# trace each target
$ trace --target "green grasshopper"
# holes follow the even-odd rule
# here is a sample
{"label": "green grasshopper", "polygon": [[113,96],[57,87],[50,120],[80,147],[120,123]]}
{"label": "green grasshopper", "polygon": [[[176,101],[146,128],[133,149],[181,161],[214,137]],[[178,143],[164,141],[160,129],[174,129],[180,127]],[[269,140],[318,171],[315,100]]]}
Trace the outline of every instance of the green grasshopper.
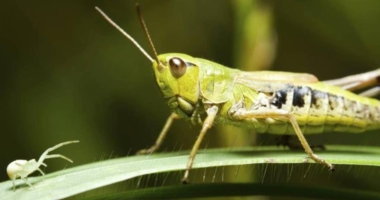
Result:
{"label": "green grasshopper", "polygon": [[[317,163],[327,166],[330,171],[334,170],[334,166],[315,154],[303,135],[334,131],[355,133],[380,128],[380,101],[368,97],[379,93],[378,89],[369,91],[358,95],[351,92],[377,83],[380,76],[380,69],[357,75],[329,81],[321,82],[314,76],[310,74],[266,71],[246,72],[229,68],[202,58],[196,58],[186,54],[172,53],[157,55],[144,21],[137,5],[139,18],[156,59],[151,58],[147,52],[128,34],[98,8],[96,8],[106,19],[110,23],[132,42],[152,63],[156,81],[163,95],[173,112],[169,117],[155,144],[148,149],[142,150],[138,153],[152,153],[160,147],[173,121],[182,118],[189,119],[195,123],[200,122],[203,126],[192,148],[182,181],[186,184],[198,149],[205,135],[214,123],[248,127],[260,133],[283,134],[292,134],[297,136],[308,157]],[[202,122],[201,115],[206,113],[206,117]]]}

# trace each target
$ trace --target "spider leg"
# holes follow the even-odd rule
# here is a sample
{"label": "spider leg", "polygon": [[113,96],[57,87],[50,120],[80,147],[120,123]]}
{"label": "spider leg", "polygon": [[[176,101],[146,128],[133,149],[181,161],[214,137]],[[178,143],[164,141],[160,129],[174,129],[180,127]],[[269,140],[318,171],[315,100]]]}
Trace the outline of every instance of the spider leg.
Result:
{"label": "spider leg", "polygon": [[44,176],[46,174],[39,168],[36,169]]}
{"label": "spider leg", "polygon": [[31,187],[33,187],[31,183],[30,184],[27,178],[28,177],[26,177],[22,179],[24,180],[24,182]]}
{"label": "spider leg", "polygon": [[44,158],[46,159],[55,158],[61,158],[66,160],[72,163],[73,161],[70,159],[60,154],[51,154],[53,155],[48,155]]}
{"label": "spider leg", "polygon": [[[52,147],[47,149],[40,157],[38,161],[38,163],[40,166],[42,162],[47,158],[54,158],[52,157],[48,157],[48,153],[56,149],[65,145],[67,145],[72,143],[76,143],[80,142],[76,140],[74,141],[69,141],[58,144]],[[71,162],[72,162],[71,160],[66,158],[67,157],[61,156],[63,157],[59,156],[57,157],[60,157],[64,159],[69,160]]]}
{"label": "spider leg", "polygon": [[15,191],[15,182],[16,176],[12,179],[13,191]]}

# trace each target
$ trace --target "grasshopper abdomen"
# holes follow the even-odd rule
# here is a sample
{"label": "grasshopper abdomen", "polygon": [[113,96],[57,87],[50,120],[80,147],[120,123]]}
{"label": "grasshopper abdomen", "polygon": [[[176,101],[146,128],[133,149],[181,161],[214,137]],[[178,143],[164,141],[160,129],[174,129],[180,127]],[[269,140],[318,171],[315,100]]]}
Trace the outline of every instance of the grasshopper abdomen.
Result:
{"label": "grasshopper abdomen", "polygon": [[[278,110],[278,109],[288,111],[294,115],[301,129],[304,134],[312,134],[328,132],[339,132],[358,133],[368,130],[380,128],[380,102],[375,99],[360,96],[340,88],[326,84],[321,82],[298,85],[290,83],[270,83],[274,92],[260,91],[262,84],[270,84],[266,83],[257,84],[256,89],[252,85],[248,88],[242,84],[235,90],[245,92],[232,101],[238,102],[245,98],[246,107],[250,110],[257,109],[261,107],[268,107],[268,105],[261,105],[258,103],[263,96],[267,97],[270,101],[269,109]],[[294,134],[295,132],[288,120],[272,118],[264,118],[262,119],[247,119],[247,125],[261,133],[284,134]]]}

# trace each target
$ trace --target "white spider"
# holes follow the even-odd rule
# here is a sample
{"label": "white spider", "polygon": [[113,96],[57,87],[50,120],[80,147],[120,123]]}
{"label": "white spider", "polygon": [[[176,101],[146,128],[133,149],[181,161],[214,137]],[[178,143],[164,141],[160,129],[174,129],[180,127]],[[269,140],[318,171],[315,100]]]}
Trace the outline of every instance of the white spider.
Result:
{"label": "white spider", "polygon": [[40,157],[37,163],[35,159],[28,160],[30,161],[24,160],[16,160],[10,163],[7,167],[7,173],[13,184],[13,190],[15,190],[15,180],[20,177],[20,178],[24,180],[24,182],[30,186],[33,186],[27,181],[27,176],[37,170],[43,175],[45,175],[41,169],[39,167],[42,165],[46,167],[48,166],[42,162],[46,159],[53,158],[59,158],[59,157],[68,161],[72,163],[73,161],[63,155],[57,154],[48,155],[48,153],[62,146],[73,143],[77,143],[80,142],[76,140],[74,141],[69,141],[58,144],[52,147],[47,149]]}

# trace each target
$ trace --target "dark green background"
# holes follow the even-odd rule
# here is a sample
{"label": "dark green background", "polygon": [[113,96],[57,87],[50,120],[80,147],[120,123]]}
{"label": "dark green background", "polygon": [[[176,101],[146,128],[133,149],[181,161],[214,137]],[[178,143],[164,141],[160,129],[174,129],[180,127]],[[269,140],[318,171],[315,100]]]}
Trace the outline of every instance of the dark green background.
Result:
{"label": "dark green background", "polygon": [[[0,89],[1,93],[0,104],[1,117],[0,164],[5,171],[0,176],[1,181],[8,179],[5,172],[7,164],[16,159],[26,159],[37,158],[47,148],[63,141],[78,139],[80,143],[64,147],[56,151],[74,160],[74,165],[58,160],[47,161],[47,172],[113,157],[126,156],[152,144],[170,112],[155,84],[150,63],[133,45],[112,27],[93,8],[99,6],[140,43],[150,54],[150,49],[140,26],[134,7],[135,1],[45,1],[2,1],[0,16]],[[321,79],[330,79],[378,68],[380,59],[380,0],[329,0],[311,1],[291,0],[279,1],[261,1],[273,8],[274,28],[278,40],[275,60],[270,70],[313,73]],[[154,43],[159,53],[180,52],[208,59],[235,68],[234,50],[240,49],[237,43],[239,36],[236,5],[243,1],[188,1],[170,0],[166,1],[139,1]],[[193,127],[185,122],[178,122],[174,126],[162,148],[168,152],[190,148],[197,135],[199,127]],[[376,132],[355,135],[337,134],[326,134],[312,138],[316,143],[367,145],[380,145],[380,136]],[[362,167],[345,174],[345,180],[330,184],[353,187],[365,184],[367,189],[379,189],[373,175],[379,175],[379,169]],[[220,137],[214,129],[208,136],[202,147],[226,146],[219,143]],[[274,143],[274,138],[259,137],[259,144]],[[312,177],[318,177],[326,172],[316,167]],[[328,175],[324,182],[334,182]],[[301,178],[294,180],[303,182]],[[275,183],[276,178],[270,180]]]}

